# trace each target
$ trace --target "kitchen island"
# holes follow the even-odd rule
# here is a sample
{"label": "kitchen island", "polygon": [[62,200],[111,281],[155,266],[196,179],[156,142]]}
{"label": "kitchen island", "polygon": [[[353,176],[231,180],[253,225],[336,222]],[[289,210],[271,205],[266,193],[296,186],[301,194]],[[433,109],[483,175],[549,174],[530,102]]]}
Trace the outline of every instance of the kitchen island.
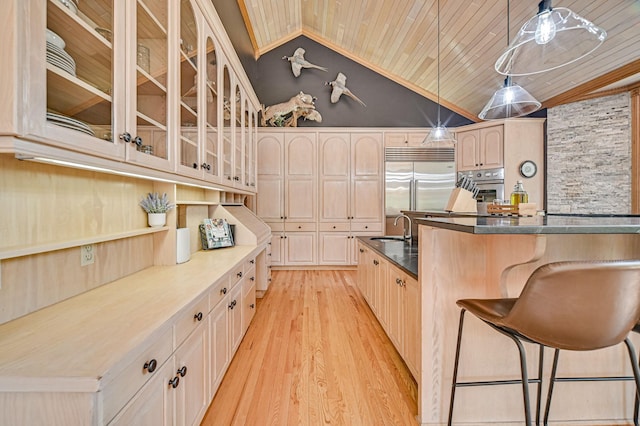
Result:
{"label": "kitchen island", "polygon": [[[418,422],[424,425],[446,424],[449,402],[458,323],[460,311],[455,302],[462,298],[490,298],[517,297],[531,273],[539,266],[550,262],[572,260],[640,258],[640,217],[606,217],[536,216],[519,218],[505,217],[436,217],[419,219],[419,258],[418,273],[420,289],[420,359],[418,383]],[[550,417],[551,424],[629,424],[633,412],[634,390],[630,382],[582,383],[559,383],[555,388]],[[516,347],[511,340],[496,332],[470,314],[466,319],[460,359],[459,381],[470,381],[520,378],[519,365]],[[523,424],[522,394],[520,385],[460,388],[457,393],[454,420],[455,424]],[[583,353],[565,352],[561,354],[558,375],[631,375],[624,347],[619,346],[594,352]],[[535,377],[537,369],[537,348],[527,344],[529,377]],[[549,377],[552,351],[545,351],[544,376]],[[543,386],[543,402],[546,397],[546,379]],[[531,403],[535,408],[535,392]]]}
{"label": "kitchen island", "polygon": [[[418,389],[418,423],[424,425],[444,425],[447,421],[453,364],[460,311],[455,301],[464,298],[488,298],[517,297],[531,273],[539,266],[551,262],[570,260],[640,259],[640,216],[570,216],[523,217],[426,217],[413,219],[418,223],[419,244],[414,245],[361,237],[361,243],[410,275],[418,278],[419,312],[417,324],[406,324],[408,329],[417,328],[418,365],[414,374]],[[554,392],[549,424],[580,424],[585,425],[630,424],[633,412],[634,390],[631,382],[579,383],[559,383]],[[470,381],[520,378],[517,349],[511,340],[493,330],[473,316],[467,315],[460,359],[459,381]],[[519,425],[524,423],[521,385],[458,388],[453,424]],[[625,348],[621,346],[588,353],[563,352],[560,357],[558,376],[581,375],[631,375]],[[537,377],[538,349],[526,344],[530,377]],[[544,366],[543,403],[546,396],[547,377],[551,368],[552,350],[546,349]],[[535,385],[531,385],[532,404],[535,408]],[[632,336],[635,346],[640,346],[639,336]],[[396,288],[391,278],[388,289]]]}

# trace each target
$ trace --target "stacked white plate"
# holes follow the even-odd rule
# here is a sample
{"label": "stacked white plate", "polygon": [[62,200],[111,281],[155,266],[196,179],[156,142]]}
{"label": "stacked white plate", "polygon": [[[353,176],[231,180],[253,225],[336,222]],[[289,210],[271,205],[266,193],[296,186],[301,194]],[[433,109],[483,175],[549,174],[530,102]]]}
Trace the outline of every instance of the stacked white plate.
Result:
{"label": "stacked white plate", "polygon": [[70,9],[72,13],[77,14],[78,12],[78,0],[59,0],[61,3],[69,9]]}
{"label": "stacked white plate", "polygon": [[76,64],[74,60],[65,50],[61,48],[57,45],[47,41],[46,46],[46,58],[47,62],[61,69],[74,76],[76,76]]}
{"label": "stacked white plate", "polygon": [[56,113],[49,111],[46,114],[46,119],[56,125],[67,128],[79,131],[95,137],[94,131],[89,127],[89,125],[79,120]]}

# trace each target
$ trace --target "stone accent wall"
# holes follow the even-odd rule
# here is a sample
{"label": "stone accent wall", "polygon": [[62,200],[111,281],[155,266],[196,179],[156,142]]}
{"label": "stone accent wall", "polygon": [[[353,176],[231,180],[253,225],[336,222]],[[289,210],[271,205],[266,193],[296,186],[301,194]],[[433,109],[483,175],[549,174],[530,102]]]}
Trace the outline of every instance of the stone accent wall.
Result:
{"label": "stone accent wall", "polygon": [[607,213],[628,214],[631,210],[631,116],[629,92],[555,107],[548,110],[547,131],[547,211],[551,213]]}

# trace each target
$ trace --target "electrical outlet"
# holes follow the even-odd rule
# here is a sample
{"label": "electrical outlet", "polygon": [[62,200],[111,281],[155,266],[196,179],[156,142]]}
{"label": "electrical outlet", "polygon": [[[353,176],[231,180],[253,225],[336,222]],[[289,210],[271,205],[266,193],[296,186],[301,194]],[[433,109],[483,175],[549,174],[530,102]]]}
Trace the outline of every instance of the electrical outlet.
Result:
{"label": "electrical outlet", "polygon": [[91,244],[89,245],[85,245],[81,246],[81,266],[84,266],[89,265],[94,263],[95,259],[95,244]]}

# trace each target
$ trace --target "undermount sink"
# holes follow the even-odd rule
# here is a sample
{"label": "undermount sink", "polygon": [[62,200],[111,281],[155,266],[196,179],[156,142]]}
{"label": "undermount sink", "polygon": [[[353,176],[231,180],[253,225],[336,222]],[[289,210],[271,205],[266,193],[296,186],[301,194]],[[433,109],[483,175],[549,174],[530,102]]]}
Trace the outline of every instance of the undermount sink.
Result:
{"label": "undermount sink", "polygon": [[386,236],[382,237],[373,237],[369,239],[382,242],[404,242],[404,238],[399,236],[398,237],[390,236]]}

